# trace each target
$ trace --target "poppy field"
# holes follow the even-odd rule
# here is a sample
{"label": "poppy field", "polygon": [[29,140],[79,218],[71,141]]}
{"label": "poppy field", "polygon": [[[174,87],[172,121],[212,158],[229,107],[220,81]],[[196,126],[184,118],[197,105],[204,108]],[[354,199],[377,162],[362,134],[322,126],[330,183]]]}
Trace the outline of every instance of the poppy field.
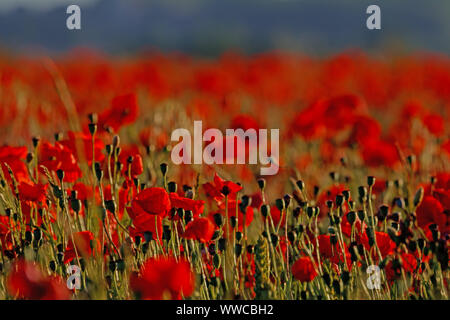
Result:
{"label": "poppy field", "polygon": [[[447,56],[427,54],[389,54],[380,57],[351,51],[325,57],[276,52],[248,56],[230,52],[211,59],[191,57],[183,54],[151,52],[124,57],[107,57],[80,49],[53,59],[0,54],[0,299],[98,299],[129,300],[136,299],[345,300],[371,300],[448,299],[450,292],[449,246],[450,242],[450,62]],[[263,129],[279,129],[277,173],[263,176],[259,164],[174,164],[170,156],[175,144],[170,135],[177,127],[192,130],[194,121],[202,121],[204,128]],[[252,150],[244,140],[239,142],[248,157]],[[225,145],[227,137],[214,143]]]}

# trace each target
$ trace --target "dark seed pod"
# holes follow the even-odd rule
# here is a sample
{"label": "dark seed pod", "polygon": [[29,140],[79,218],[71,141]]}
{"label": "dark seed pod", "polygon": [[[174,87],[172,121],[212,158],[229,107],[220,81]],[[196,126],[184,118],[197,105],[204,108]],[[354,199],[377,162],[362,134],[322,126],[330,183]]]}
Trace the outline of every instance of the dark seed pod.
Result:
{"label": "dark seed pod", "polygon": [[101,166],[99,162],[96,162],[94,166],[95,168],[95,174],[98,181],[100,181],[102,179],[103,175],[103,170],[102,172]]}
{"label": "dark seed pod", "polygon": [[223,223],[223,216],[219,213],[217,213],[213,216],[215,224],[219,227],[221,227]]}
{"label": "dark seed pod", "polygon": [[241,255],[242,251],[242,245],[240,244],[236,244],[235,247],[235,251],[236,257],[239,257]]}
{"label": "dark seed pod", "polygon": [[208,247],[208,252],[210,255],[214,255],[216,252],[216,247],[214,243],[211,243]]}
{"label": "dark seed pod", "polygon": [[145,231],[144,234],[144,238],[146,243],[148,243],[153,240],[153,233],[150,231]]}
{"label": "dark seed pod", "polygon": [[353,225],[356,219],[356,213],[354,211],[350,211],[349,213],[348,211],[346,218],[347,216],[347,221],[352,225]]}
{"label": "dark seed pod", "polygon": [[55,272],[56,270],[56,262],[53,260],[49,262],[49,267],[52,272]]}
{"label": "dark seed pod", "polygon": [[297,218],[299,217],[301,212],[301,208],[300,207],[296,207],[293,211],[293,215],[296,219]]}
{"label": "dark seed pod", "polygon": [[236,228],[237,224],[237,218],[235,216],[231,216],[230,219],[230,223],[233,229]]}
{"label": "dark seed pod", "polygon": [[248,245],[246,249],[247,251],[247,253],[252,254],[254,253],[254,246],[250,245]]}
{"label": "dark seed pod", "polygon": [[266,183],[265,179],[261,178],[257,180],[257,182],[260,189],[263,190],[265,189]]}
{"label": "dark seed pod", "polygon": [[278,210],[281,211],[285,209],[286,208],[286,204],[284,200],[285,199],[276,199],[275,203]]}
{"label": "dark seed pod", "polygon": [[192,211],[188,210],[185,211],[184,219],[186,224],[188,224],[191,220],[192,222],[193,216]]}
{"label": "dark seed pod", "polygon": [[224,250],[225,252],[226,246],[226,239],[222,238],[218,240],[218,249],[223,252]]}
{"label": "dark seed pod", "polygon": [[358,210],[357,215],[358,213],[358,217],[361,221],[362,223],[365,219],[365,211],[363,210]]}
{"label": "dark seed pod", "polygon": [[168,168],[168,167],[167,163],[161,163],[160,165],[160,169],[163,176],[165,176],[167,174]]}
{"label": "dark seed pod", "polygon": [[298,180],[296,183],[297,187],[302,191],[305,189],[305,185],[303,181],[302,180]]}
{"label": "dark seed pod", "polygon": [[278,245],[279,239],[278,235],[277,235],[273,233],[271,235],[271,241],[275,248]]}
{"label": "dark seed pod", "polygon": [[260,211],[261,209],[261,214],[264,218],[267,217],[270,212],[270,207],[267,205],[262,205]]}
{"label": "dark seed pod", "polygon": [[369,187],[372,187],[375,183],[376,180],[375,177],[372,176],[368,176],[367,179],[367,183]]}

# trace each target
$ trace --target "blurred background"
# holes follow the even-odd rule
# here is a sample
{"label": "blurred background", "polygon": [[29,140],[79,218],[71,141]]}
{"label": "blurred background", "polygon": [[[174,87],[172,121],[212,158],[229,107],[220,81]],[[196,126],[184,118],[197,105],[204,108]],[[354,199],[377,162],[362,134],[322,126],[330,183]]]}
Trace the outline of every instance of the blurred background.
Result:
{"label": "blurred background", "polygon": [[[276,49],[294,51],[317,55],[330,54],[347,49],[358,48],[371,52],[377,52],[384,49],[431,51],[448,54],[450,50],[450,0],[383,0],[214,0],[0,0],[0,50],[24,54],[40,52],[46,54],[56,54],[78,47],[88,47],[110,54],[124,54],[151,49],[165,51],[178,51],[197,56],[215,56],[225,51],[233,50],[245,53],[253,53]],[[69,4],[78,4],[81,8],[82,30],[71,31],[66,28],[66,9]],[[366,25],[366,7],[371,4],[378,4],[381,8],[382,30],[367,30]]]}

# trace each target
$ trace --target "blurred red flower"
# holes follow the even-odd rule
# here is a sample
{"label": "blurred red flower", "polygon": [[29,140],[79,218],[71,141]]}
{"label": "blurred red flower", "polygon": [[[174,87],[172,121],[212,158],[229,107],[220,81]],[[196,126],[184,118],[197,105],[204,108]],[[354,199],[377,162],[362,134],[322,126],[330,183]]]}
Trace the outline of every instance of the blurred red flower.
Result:
{"label": "blurred red flower", "polygon": [[105,110],[99,115],[98,120],[98,125],[99,129],[106,130],[109,126],[116,132],[123,126],[127,124],[133,123],[136,119],[138,114],[138,110],[137,99],[135,94],[128,94],[115,97],[111,103],[111,107]]}
{"label": "blurred red flower", "polygon": [[296,279],[302,282],[310,282],[316,278],[317,274],[313,263],[309,257],[300,257],[292,266],[291,270],[294,277]]}
{"label": "blurred red flower", "polygon": [[207,218],[200,217],[190,222],[186,225],[185,231],[182,236],[187,239],[192,239],[197,240],[202,242],[206,242],[210,241],[215,231],[215,227],[213,223]]}
{"label": "blurred red flower", "polygon": [[132,202],[131,206],[134,213],[139,214],[144,213],[153,215],[157,215],[163,217],[167,215],[171,208],[170,198],[168,194],[164,188],[156,187],[152,187],[143,190],[135,196]]}
{"label": "blurred red flower", "polygon": [[195,286],[195,274],[191,271],[189,263],[181,258],[178,262],[172,257],[157,257],[146,260],[140,269],[139,274],[133,272],[130,277],[130,287],[136,294],[138,298],[148,300],[156,300],[169,299],[178,300],[183,297],[187,297],[191,295]]}
{"label": "blurred red flower", "polygon": [[12,271],[8,276],[7,281],[7,288],[10,295],[16,297],[23,299],[40,300],[68,300],[71,298],[71,294],[67,287],[65,281],[58,276],[48,276],[44,274],[36,264],[22,260],[20,260],[13,266]]}

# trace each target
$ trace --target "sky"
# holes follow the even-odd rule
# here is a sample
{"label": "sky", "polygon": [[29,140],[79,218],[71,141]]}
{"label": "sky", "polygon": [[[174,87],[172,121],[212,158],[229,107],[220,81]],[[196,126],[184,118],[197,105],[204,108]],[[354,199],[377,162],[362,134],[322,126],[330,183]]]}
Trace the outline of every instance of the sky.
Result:
{"label": "sky", "polygon": [[[0,0],[0,49],[27,54],[38,52],[53,54],[63,53],[78,47],[87,47],[111,54],[125,54],[153,48],[163,51],[179,51],[198,55],[213,56],[228,50],[237,50],[246,53],[252,53],[277,49],[299,51],[312,54],[327,54],[357,48],[372,52],[393,48],[408,50],[430,51],[450,54],[450,1],[444,0],[228,0]],[[366,27],[366,7],[374,3],[381,7],[382,29],[370,31]],[[70,31],[66,27],[66,9],[69,4],[78,4],[81,9],[81,30]]]}

